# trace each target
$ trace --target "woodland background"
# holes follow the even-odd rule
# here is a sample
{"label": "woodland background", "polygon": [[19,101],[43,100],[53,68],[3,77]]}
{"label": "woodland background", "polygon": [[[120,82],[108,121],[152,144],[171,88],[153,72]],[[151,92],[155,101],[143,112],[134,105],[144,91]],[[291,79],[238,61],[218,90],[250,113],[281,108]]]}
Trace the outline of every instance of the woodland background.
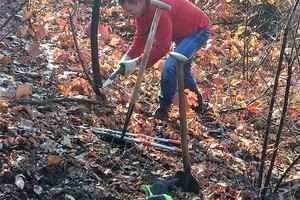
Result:
{"label": "woodland background", "polygon": [[[91,52],[90,27],[94,2],[88,1],[0,0],[0,195],[2,199],[132,199],[145,196],[139,189],[142,184],[149,184],[174,175],[176,171],[182,170],[182,159],[179,153],[133,143],[127,148],[105,140],[102,136],[77,126],[93,126],[122,131],[130,97],[136,78],[136,73],[126,78],[122,77],[100,91],[94,86]],[[232,0],[193,0],[194,4],[202,8],[211,18],[211,37],[206,47],[198,51],[195,57],[193,67],[195,78],[209,108],[205,115],[199,116],[189,108],[187,115],[190,148],[196,152],[191,158],[193,175],[198,179],[201,189],[200,196],[178,190],[174,199],[300,199],[299,179],[300,175],[299,155],[300,151],[300,137],[299,44],[300,36],[299,23],[300,19],[299,0],[278,1]],[[115,1],[102,0],[100,4],[98,33],[99,77],[95,84],[101,84],[116,68],[119,60],[127,50],[135,30],[134,23],[120,8]],[[168,121],[155,120],[151,116],[157,105],[156,99],[164,58],[144,74],[144,79],[128,131],[167,138],[180,139],[177,96]],[[188,107],[195,103],[195,96],[187,90]]]}

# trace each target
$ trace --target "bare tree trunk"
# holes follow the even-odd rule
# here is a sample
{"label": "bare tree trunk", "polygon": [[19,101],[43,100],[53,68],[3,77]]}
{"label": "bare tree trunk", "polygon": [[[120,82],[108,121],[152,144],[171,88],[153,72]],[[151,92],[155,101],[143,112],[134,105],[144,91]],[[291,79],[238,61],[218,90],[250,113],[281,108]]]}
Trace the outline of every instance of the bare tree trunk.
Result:
{"label": "bare tree trunk", "polygon": [[92,68],[94,80],[93,88],[96,95],[102,98],[103,99],[105,99],[105,95],[100,92],[99,88],[102,87],[102,82],[99,64],[98,49],[98,28],[99,18],[100,4],[100,0],[94,0],[93,3],[92,15],[91,24],[91,46],[92,64]]}

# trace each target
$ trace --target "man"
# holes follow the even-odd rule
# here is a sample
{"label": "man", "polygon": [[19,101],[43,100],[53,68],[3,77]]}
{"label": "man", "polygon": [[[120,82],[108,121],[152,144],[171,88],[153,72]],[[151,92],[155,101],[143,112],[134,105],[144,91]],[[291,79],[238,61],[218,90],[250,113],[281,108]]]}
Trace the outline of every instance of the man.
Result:
{"label": "man", "polygon": [[[160,19],[155,37],[155,41],[150,53],[147,65],[146,67],[148,68],[155,64],[160,59],[169,52],[173,41],[176,45],[175,51],[189,58],[189,62],[184,65],[185,87],[197,94],[198,100],[198,106],[192,108],[197,112],[203,113],[203,102],[201,94],[198,89],[191,71],[191,63],[194,55],[207,41],[210,35],[209,26],[209,18],[203,11],[191,3],[187,0],[160,0],[172,7],[170,12],[163,10]],[[150,0],[119,0],[119,3],[122,8],[136,19],[136,31],[132,42],[129,49],[120,61],[125,68],[123,75],[127,75],[135,71],[135,70],[140,63],[142,57],[141,55],[145,47],[148,36],[156,8],[150,4]],[[154,112],[153,117],[160,119],[164,119],[168,117],[168,111],[170,108],[173,101],[173,98],[177,90],[177,85],[176,62],[173,58],[169,56],[164,64],[163,71],[161,76],[160,89],[158,96],[159,105],[158,109]]]}

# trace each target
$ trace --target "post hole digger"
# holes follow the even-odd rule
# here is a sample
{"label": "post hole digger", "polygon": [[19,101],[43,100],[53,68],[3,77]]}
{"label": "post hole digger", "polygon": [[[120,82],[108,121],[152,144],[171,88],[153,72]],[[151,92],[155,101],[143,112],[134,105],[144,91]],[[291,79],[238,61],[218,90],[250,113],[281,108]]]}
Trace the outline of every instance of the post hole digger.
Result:
{"label": "post hole digger", "polygon": [[149,56],[154,40],[159,21],[162,10],[166,10],[170,12],[171,8],[168,4],[155,0],[151,0],[150,3],[151,4],[157,7],[156,8],[156,9],[148,37],[140,65],[137,78],[130,101],[129,107],[126,115],[125,122],[122,132],[121,137],[121,139],[123,139],[127,130],[129,123],[134,107],[138,94],[142,81],[144,72],[148,61]]}
{"label": "post hole digger", "polygon": [[170,54],[177,62],[177,73],[178,81],[179,103],[179,108],[180,122],[181,144],[182,149],[183,165],[184,171],[180,171],[176,172],[175,177],[179,179],[178,183],[177,184],[186,192],[192,192],[198,195],[200,188],[199,184],[197,180],[191,173],[191,168],[189,160],[188,145],[187,133],[186,110],[185,103],[184,82],[184,78],[183,65],[189,60],[185,56],[176,52],[171,52]]}

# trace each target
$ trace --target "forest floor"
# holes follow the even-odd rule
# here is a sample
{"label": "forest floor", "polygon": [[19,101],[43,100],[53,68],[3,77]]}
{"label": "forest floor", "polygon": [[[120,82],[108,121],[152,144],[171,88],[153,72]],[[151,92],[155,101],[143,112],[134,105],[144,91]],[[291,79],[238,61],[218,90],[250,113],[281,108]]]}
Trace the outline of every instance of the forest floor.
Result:
{"label": "forest floor", "polygon": [[[28,18],[25,22],[15,17],[0,31],[0,199],[9,199],[129,199],[145,197],[140,187],[175,175],[177,171],[183,170],[181,153],[136,143],[128,142],[126,146],[109,140],[110,138],[91,131],[88,127],[98,127],[114,130],[122,130],[132,89],[136,78],[136,73],[126,78],[121,77],[101,91],[108,97],[105,102],[96,97],[86,78],[77,54],[68,21],[69,13],[73,5],[67,1],[57,5],[53,3],[31,2],[32,13],[23,11]],[[241,24],[235,20],[243,17],[244,7],[238,4],[227,4],[222,1],[194,1],[196,5],[203,7],[210,15],[216,24],[212,28],[212,35],[207,47],[196,54],[194,68],[195,78],[209,107],[205,114],[199,115],[188,106],[187,119],[189,135],[189,148],[195,152],[190,157],[193,175],[199,181],[200,194],[187,193],[176,187],[174,199],[258,199],[257,181],[268,100],[268,94],[258,99],[264,90],[258,77],[251,82],[241,80],[241,66],[242,59],[237,56],[242,46],[232,41],[235,36],[242,38],[238,31]],[[146,71],[144,81],[128,129],[131,132],[178,140],[180,136],[178,105],[178,97],[176,97],[168,120],[162,121],[150,117],[157,105],[156,98],[159,87],[160,72],[164,58],[152,68]],[[134,30],[132,23],[119,9],[113,2],[107,2],[107,6],[100,9],[100,38],[99,49],[101,74],[104,81],[113,72],[118,61],[130,43]],[[77,7],[75,24],[78,32],[78,40],[85,63],[90,67],[89,37],[88,28],[91,12],[91,1]],[[283,155],[278,159],[278,167],[274,172],[274,181],[278,180],[282,172],[299,148],[295,135],[284,135],[285,140],[282,144]],[[287,184],[281,193],[281,197],[291,196],[292,184]],[[299,179],[299,165],[294,170],[288,180]],[[267,41],[259,38],[260,45],[253,54],[257,54]],[[264,78],[273,79],[274,69],[270,71]],[[223,27],[215,21],[223,21],[231,23]],[[10,15],[1,15],[2,25]],[[194,103],[192,93],[188,103]],[[254,100],[252,105],[244,103]]]}

